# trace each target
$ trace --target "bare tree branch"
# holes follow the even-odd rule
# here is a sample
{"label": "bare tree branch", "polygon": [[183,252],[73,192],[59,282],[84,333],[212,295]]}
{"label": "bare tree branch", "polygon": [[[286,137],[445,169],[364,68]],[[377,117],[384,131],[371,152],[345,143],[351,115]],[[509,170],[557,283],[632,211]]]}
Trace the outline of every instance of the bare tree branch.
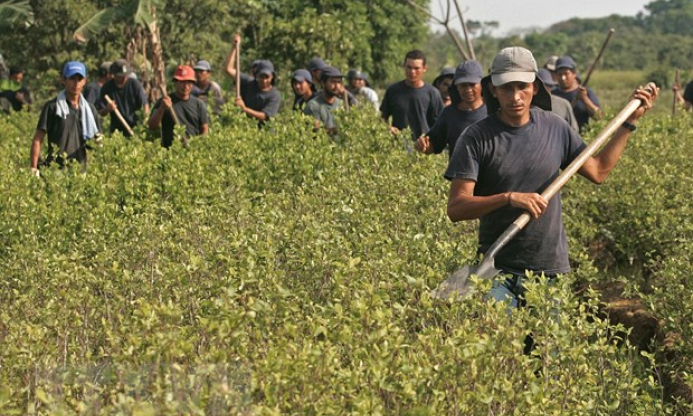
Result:
{"label": "bare tree branch", "polygon": [[476,60],[474,49],[468,31],[465,19],[464,18],[461,9],[459,5],[458,0],[453,0],[455,6],[461,23],[465,40],[472,59]]}
{"label": "bare tree branch", "polygon": [[[463,46],[460,40],[453,30],[450,27],[448,19],[442,20],[434,15],[429,11],[425,8],[417,4],[411,0],[407,0],[409,4],[420,11],[424,13],[437,23],[445,27],[448,34],[454,42],[458,50],[461,54],[465,60],[469,60],[469,56]],[[449,16],[449,6],[447,15]],[[449,5],[449,0],[448,1],[448,7]]]}

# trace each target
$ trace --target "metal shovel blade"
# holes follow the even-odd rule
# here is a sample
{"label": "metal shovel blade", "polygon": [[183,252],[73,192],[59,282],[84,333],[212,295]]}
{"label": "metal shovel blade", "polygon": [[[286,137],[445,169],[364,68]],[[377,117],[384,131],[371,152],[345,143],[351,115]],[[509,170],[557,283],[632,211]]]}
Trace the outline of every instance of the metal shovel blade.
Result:
{"label": "metal shovel blade", "polygon": [[460,300],[468,297],[474,292],[474,288],[469,278],[470,276],[474,275],[481,279],[493,279],[500,271],[495,268],[493,258],[490,258],[485,258],[478,266],[472,267],[467,265],[453,272],[446,280],[442,282],[433,290],[430,293],[431,298],[444,300],[449,299],[453,299]]}

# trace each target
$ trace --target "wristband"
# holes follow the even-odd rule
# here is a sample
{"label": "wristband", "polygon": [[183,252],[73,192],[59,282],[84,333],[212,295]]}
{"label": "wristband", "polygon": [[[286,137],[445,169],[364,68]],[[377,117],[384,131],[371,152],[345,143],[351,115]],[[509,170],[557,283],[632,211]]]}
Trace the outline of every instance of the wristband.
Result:
{"label": "wristband", "polygon": [[627,121],[624,121],[621,126],[626,129],[632,132],[636,130],[636,126],[633,124]]}

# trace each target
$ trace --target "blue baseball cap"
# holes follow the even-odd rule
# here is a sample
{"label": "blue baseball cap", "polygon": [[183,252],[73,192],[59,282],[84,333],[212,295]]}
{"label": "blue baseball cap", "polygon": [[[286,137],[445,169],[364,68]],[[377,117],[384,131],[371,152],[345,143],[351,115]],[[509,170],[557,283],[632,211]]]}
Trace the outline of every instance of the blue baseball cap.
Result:
{"label": "blue baseball cap", "polygon": [[70,61],[65,64],[62,71],[62,76],[67,79],[73,76],[78,74],[85,78],[86,78],[86,66],[82,62],[76,61]]}
{"label": "blue baseball cap", "polygon": [[555,64],[555,69],[557,70],[564,69],[568,68],[566,69],[576,70],[576,65],[572,57],[568,56],[564,56],[559,58],[558,58]]}
{"label": "blue baseball cap", "polygon": [[475,60],[470,60],[459,64],[456,68],[454,74],[454,84],[456,85],[461,83],[465,83],[476,84],[480,83],[483,76],[483,70],[479,62]]}

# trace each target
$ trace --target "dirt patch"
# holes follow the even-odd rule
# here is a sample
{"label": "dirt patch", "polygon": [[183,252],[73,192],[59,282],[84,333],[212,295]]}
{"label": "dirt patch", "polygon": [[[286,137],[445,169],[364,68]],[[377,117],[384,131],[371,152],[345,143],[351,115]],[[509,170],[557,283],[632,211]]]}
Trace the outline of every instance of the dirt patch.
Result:
{"label": "dirt patch", "polygon": [[[639,351],[657,352],[657,361],[667,368],[680,368],[685,367],[681,357],[676,348],[678,343],[679,335],[674,333],[664,333],[660,320],[637,299],[623,297],[623,286],[615,283],[598,289],[601,294],[602,306],[600,313],[613,324],[621,324],[630,331],[627,338],[631,344],[637,347]],[[680,374],[666,371],[662,368],[657,368],[657,376],[662,386],[665,400],[678,403],[693,404],[693,391],[685,382]]]}

